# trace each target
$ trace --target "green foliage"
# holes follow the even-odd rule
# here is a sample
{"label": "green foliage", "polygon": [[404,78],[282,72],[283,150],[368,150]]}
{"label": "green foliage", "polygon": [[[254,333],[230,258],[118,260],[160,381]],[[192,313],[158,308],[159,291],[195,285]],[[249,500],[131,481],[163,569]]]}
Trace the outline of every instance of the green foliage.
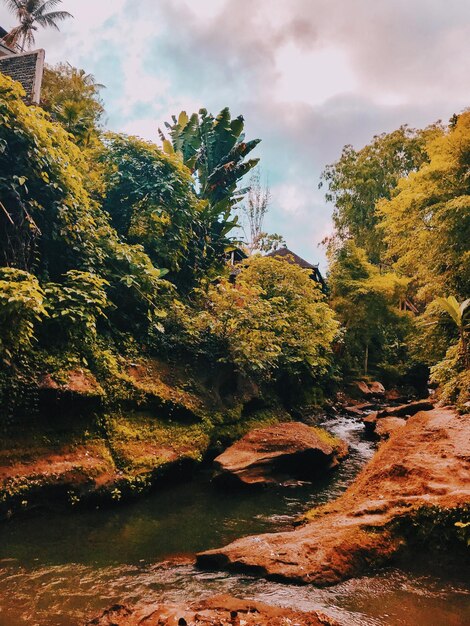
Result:
{"label": "green foliage", "polygon": [[60,123],[68,132],[72,134],[79,145],[89,145],[90,141],[97,136],[97,132],[104,112],[103,104],[100,98],[100,91],[104,86],[97,83],[93,75],[89,74],[66,63],[60,63],[54,67],[45,67],[41,93],[41,106],[50,113],[52,119]]}
{"label": "green foliage", "polygon": [[436,302],[452,319],[458,331],[459,335],[460,348],[466,369],[469,368],[469,360],[467,335],[470,325],[467,320],[468,314],[470,311],[470,299],[467,299],[460,303],[457,300],[453,295],[446,298],[437,298]]}
{"label": "green foliage", "polygon": [[429,163],[424,164],[419,170],[400,182],[392,199],[381,201],[377,207],[382,220],[381,226],[388,248],[388,259],[400,273],[413,278],[417,299],[425,303],[450,291],[460,299],[465,299],[470,294],[470,253],[468,245],[470,238],[470,180],[468,173],[470,158],[470,111],[460,114],[455,125],[446,131],[442,131],[428,141],[426,148],[429,158]]}
{"label": "green foliage", "polygon": [[170,154],[176,153],[196,176],[199,197],[208,201],[214,218],[220,215],[229,215],[232,207],[240,201],[245,190],[237,190],[237,183],[258,163],[258,159],[244,160],[259,142],[259,138],[245,143],[244,128],[244,120],[242,116],[232,119],[228,108],[225,108],[215,117],[203,109],[189,117],[184,110],[177,118],[173,116],[173,124],[165,123],[171,140],[168,141],[160,130],[164,151]]}
{"label": "green foliage", "polygon": [[[147,328],[151,316],[160,308],[160,294],[163,272],[155,267],[141,245],[132,245],[122,240],[110,223],[108,215],[97,202],[91,198],[85,187],[97,176],[90,171],[82,152],[70,139],[70,135],[59,125],[49,121],[46,114],[40,108],[26,106],[21,99],[23,92],[20,86],[4,76],[0,76],[0,250],[3,264],[13,266],[29,271],[33,268],[40,282],[61,282],[64,275],[71,270],[90,272],[109,282],[108,290],[110,299],[117,307],[112,321],[122,330],[131,325],[138,330]],[[128,319],[132,310],[133,320]]]}
{"label": "green foliage", "polygon": [[239,183],[248,172],[257,165],[259,159],[246,159],[261,140],[245,141],[243,116],[232,119],[228,108],[225,108],[215,117],[203,109],[189,117],[184,110],[177,118],[173,116],[172,124],[166,123],[170,140],[160,131],[164,151],[170,155],[176,155],[189,169],[194,176],[195,188],[198,197],[206,202],[202,205],[201,222],[202,228],[198,234],[199,240],[205,242],[209,258],[222,259],[227,251],[233,250],[234,238],[230,234],[237,225],[238,216],[233,216],[232,210],[243,198],[248,189],[238,187]]}
{"label": "green foliage", "polygon": [[104,167],[104,178],[103,209],[111,215],[113,224],[120,235],[130,242],[142,244],[156,266],[162,266],[171,271],[174,277],[180,271],[188,281],[199,271],[207,254],[207,242],[199,237],[202,226],[202,205],[192,191],[192,180],[189,172],[176,157],[164,154],[155,144],[124,135],[107,135],[100,159]]}
{"label": "green foliage", "polygon": [[384,243],[382,231],[377,228],[381,218],[377,213],[376,206],[377,200],[391,198],[399,180],[417,169],[427,161],[426,139],[438,132],[438,127],[430,127],[423,132],[403,126],[391,133],[375,136],[370,143],[360,150],[355,150],[350,144],[344,147],[341,157],[337,162],[327,166],[322,175],[322,180],[328,185],[327,200],[334,203],[334,212],[335,236],[342,242],[351,236],[357,245],[365,250],[369,261],[378,264],[383,262]]}
{"label": "green foliage", "polygon": [[29,347],[34,337],[34,323],[41,321],[47,314],[44,304],[45,295],[36,277],[24,271],[12,268],[0,268],[0,358],[9,359],[13,357],[19,352]]}
{"label": "green foliage", "polygon": [[431,382],[435,384],[439,385],[439,395],[441,400],[448,404],[454,404],[463,407],[466,402],[470,401],[470,369],[463,354],[459,344],[454,344],[448,349],[444,358],[431,368]]}
{"label": "green foliage", "polygon": [[110,306],[105,289],[109,285],[107,281],[93,274],[76,270],[70,270],[65,276],[62,284],[50,283],[45,286],[46,298],[46,308],[49,312],[50,319],[60,333],[66,333],[68,339],[73,341],[76,345],[85,344],[96,338],[96,330],[97,320],[105,316],[105,310]]}
{"label": "green foliage", "polygon": [[[434,365],[443,356],[458,331],[464,365],[468,367],[468,353],[466,332],[462,324],[463,318],[456,299],[435,299],[450,291],[463,301],[470,294],[470,254],[467,247],[470,236],[470,192],[468,170],[470,159],[470,112],[453,117],[447,130],[439,123],[420,132],[403,127],[392,133],[375,137],[371,143],[358,151],[347,145],[339,161],[325,169],[323,176],[329,187],[327,199],[335,202],[334,220],[336,229],[335,237],[330,240],[332,303],[345,327],[345,345],[341,355],[349,354],[352,368],[359,369],[360,353],[364,353],[364,370],[368,359],[381,373],[404,370],[399,363]],[[453,383],[458,397],[461,382],[457,382],[458,372],[448,355],[436,370],[435,380],[447,381],[446,398]],[[396,308],[399,300],[416,315],[415,323]],[[363,249],[363,260],[350,252],[354,247]],[[438,312],[441,308],[451,316],[447,322]],[[450,319],[457,325],[452,329]]]}
{"label": "green foliage", "polygon": [[210,284],[206,293],[200,294],[195,310],[182,306],[180,313],[180,324],[183,328],[182,339],[195,350],[221,362],[229,363],[237,370],[249,375],[263,378],[271,376],[279,371],[294,374],[306,373],[317,379],[325,375],[331,362],[331,346],[338,327],[331,310],[323,300],[321,293],[306,271],[285,261],[264,257],[255,256],[244,264],[234,284],[224,278],[217,285]]}
{"label": "green foliage", "polygon": [[329,279],[331,294],[331,303],[344,327],[344,336],[341,348],[341,359],[343,370],[367,374],[368,370],[386,370],[390,372],[389,365],[399,366],[406,356],[405,342],[411,323],[409,315],[399,310],[400,302],[404,299],[409,281],[392,273],[381,273],[379,269],[367,261],[366,252],[351,242],[346,242],[330,260],[331,264]]}

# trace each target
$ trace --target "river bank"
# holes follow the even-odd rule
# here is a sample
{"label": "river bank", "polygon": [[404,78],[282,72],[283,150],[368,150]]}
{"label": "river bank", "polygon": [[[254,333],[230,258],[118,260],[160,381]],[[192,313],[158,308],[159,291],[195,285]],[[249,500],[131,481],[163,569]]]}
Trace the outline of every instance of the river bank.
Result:
{"label": "river bank", "polygon": [[357,576],[389,562],[400,552],[413,549],[414,544],[426,546],[430,550],[448,545],[456,549],[466,549],[466,529],[470,521],[470,421],[468,415],[459,415],[453,408],[438,408],[419,412],[394,431],[389,440],[381,445],[377,453],[346,492],[339,498],[309,512],[304,525],[292,532],[267,534],[240,539],[225,547],[199,554],[197,563],[202,567],[241,570],[277,580],[324,585],[334,584],[351,577]]}
{"label": "river bank", "polygon": [[351,483],[364,464],[373,456],[377,443],[367,440],[361,420],[345,416],[322,419],[320,424],[349,444],[350,454],[339,468],[318,484],[285,489],[275,487],[255,493],[248,491],[234,493],[215,491],[209,481],[210,474],[203,471],[192,480],[154,491],[144,498],[115,507],[96,510],[79,509],[15,519],[2,526],[2,542],[0,548],[0,625],[19,626],[34,624],[42,626],[69,626],[82,623],[116,603],[132,606],[163,601],[177,603],[223,593],[306,611],[319,610],[344,624],[355,626],[408,625],[407,616],[418,626],[427,626],[431,619],[437,626],[464,625],[470,613],[470,598],[464,571],[453,565],[437,569],[424,561],[396,563],[394,568],[370,574],[324,589],[286,585],[232,572],[207,572],[193,568],[194,553],[209,548],[216,548],[242,536],[263,532],[281,532],[292,528],[298,516],[339,496]]}

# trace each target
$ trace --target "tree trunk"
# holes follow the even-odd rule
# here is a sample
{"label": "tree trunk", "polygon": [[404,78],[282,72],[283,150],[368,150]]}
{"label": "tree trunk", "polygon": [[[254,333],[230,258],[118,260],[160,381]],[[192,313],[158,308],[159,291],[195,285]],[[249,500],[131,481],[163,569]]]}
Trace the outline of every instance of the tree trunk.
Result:
{"label": "tree trunk", "polygon": [[364,374],[367,375],[368,370],[368,366],[369,348],[368,343],[367,343],[365,348],[364,367]]}

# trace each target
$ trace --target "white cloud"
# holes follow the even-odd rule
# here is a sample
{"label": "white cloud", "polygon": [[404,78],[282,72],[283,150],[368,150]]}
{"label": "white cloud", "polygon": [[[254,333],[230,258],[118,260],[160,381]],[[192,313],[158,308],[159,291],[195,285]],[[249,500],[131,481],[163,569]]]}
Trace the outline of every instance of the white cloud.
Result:
{"label": "white cloud", "polygon": [[311,196],[306,190],[297,184],[289,183],[282,183],[272,188],[272,194],[274,201],[278,206],[281,211],[290,215],[300,215],[306,213]]}
{"label": "white cloud", "polygon": [[279,77],[275,87],[275,96],[280,101],[299,101],[314,105],[321,104],[333,97],[346,92],[354,91],[357,86],[357,81],[346,52],[340,48],[331,46],[306,51],[291,42],[281,47],[276,54],[276,66],[279,73]]}

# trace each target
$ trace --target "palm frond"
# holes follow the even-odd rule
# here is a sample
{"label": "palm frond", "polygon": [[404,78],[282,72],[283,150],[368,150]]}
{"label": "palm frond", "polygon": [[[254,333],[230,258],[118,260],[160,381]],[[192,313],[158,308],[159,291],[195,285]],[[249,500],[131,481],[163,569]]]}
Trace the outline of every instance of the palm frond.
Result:
{"label": "palm frond", "polygon": [[13,13],[18,14],[21,9],[22,4],[21,0],[3,0],[3,1],[9,11]]}
{"label": "palm frond", "polygon": [[38,14],[43,14],[49,10],[54,8],[62,3],[62,0],[45,0],[41,5],[37,11]]}
{"label": "palm frond", "polygon": [[441,307],[444,311],[448,313],[458,327],[461,322],[460,307],[458,302],[454,296],[450,296],[447,298],[440,297],[435,300]]}
{"label": "palm frond", "polygon": [[61,21],[73,16],[71,14],[65,11],[55,11],[42,15],[38,15],[36,18],[37,23],[44,27],[50,27],[60,30],[56,22]]}

